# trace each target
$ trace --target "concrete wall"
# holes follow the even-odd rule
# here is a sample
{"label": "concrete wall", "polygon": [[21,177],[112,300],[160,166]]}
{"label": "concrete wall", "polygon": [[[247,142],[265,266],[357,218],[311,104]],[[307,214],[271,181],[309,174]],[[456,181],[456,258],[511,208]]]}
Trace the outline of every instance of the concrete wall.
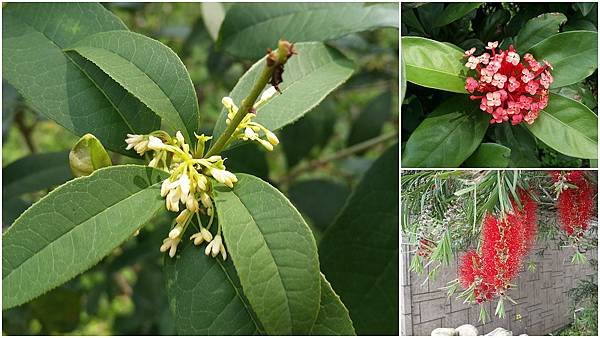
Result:
{"label": "concrete wall", "polygon": [[[401,261],[402,272],[401,276],[401,335],[429,335],[433,329],[440,327],[456,327],[466,323],[477,326],[480,335],[487,333],[498,327],[510,330],[516,335],[524,333],[531,335],[544,335],[569,324],[572,319],[569,314],[570,300],[565,293],[577,284],[577,281],[592,276],[597,280],[597,273],[588,263],[580,265],[571,264],[573,249],[559,250],[554,243],[538,243],[533,251],[525,261],[535,261],[538,269],[533,273],[522,267],[516,282],[518,288],[511,290],[510,295],[518,304],[505,303],[506,316],[503,320],[493,315],[497,301],[486,305],[492,321],[485,324],[478,322],[480,306],[464,304],[454,296],[448,298],[444,290],[439,289],[458,276],[456,257],[452,266],[440,268],[436,280],[425,282],[428,270],[422,276],[409,272],[411,255],[406,253],[409,248],[403,246]],[[556,222],[555,213],[544,212],[540,216],[540,222]],[[589,258],[597,258],[597,250],[586,253]],[[541,247],[548,247],[541,256],[534,253]]]}

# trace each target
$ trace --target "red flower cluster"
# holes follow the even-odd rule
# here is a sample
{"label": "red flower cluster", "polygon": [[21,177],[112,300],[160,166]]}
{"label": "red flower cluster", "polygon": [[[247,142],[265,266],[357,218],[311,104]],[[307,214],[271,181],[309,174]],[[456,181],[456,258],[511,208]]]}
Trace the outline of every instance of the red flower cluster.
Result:
{"label": "red flower cluster", "polygon": [[562,174],[558,171],[552,171],[550,174],[554,182],[558,182],[562,180],[577,187],[578,188],[567,188],[560,193],[557,204],[559,216],[559,220],[566,233],[570,236],[574,235],[580,238],[582,237],[593,215],[594,205],[593,197],[594,193],[593,186],[585,179],[583,171],[572,171]]}
{"label": "red flower cluster", "polygon": [[515,278],[524,258],[532,248],[537,228],[537,205],[525,191],[518,191],[522,206],[521,210],[513,200],[514,213],[509,214],[503,219],[497,219],[490,215],[486,215],[483,224],[481,253],[472,250],[463,255],[459,268],[459,280],[465,289],[474,284],[474,296],[478,303],[491,299],[496,295],[501,295],[510,287],[509,282]]}
{"label": "red flower cluster", "polygon": [[549,70],[554,68],[545,60],[541,63],[537,62],[533,56],[528,53],[523,56],[525,62],[521,63],[520,57],[511,44],[506,52],[499,49],[497,54],[498,41],[489,43],[486,49],[490,49],[491,55],[486,52],[479,56],[473,56],[475,48],[466,51],[464,55],[468,60],[465,66],[477,72],[477,78],[467,77],[465,88],[471,94],[478,94],[469,96],[471,100],[481,100],[480,109],[492,115],[491,124],[510,120],[513,126],[524,121],[531,125],[539,114],[540,110],[546,107],[548,102],[548,89],[553,80]]}

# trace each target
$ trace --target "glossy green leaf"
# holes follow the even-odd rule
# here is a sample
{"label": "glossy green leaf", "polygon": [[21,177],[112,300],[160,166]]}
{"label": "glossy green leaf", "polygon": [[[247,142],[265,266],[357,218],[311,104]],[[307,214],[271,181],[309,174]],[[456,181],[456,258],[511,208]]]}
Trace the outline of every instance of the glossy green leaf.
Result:
{"label": "glossy green leaf", "polygon": [[234,335],[254,335],[259,333],[260,324],[252,315],[249,304],[243,295],[240,283],[231,260],[223,261],[219,258],[215,259],[204,254],[204,247],[196,247],[189,241],[185,240],[180,245],[177,254],[174,258],[165,257],[165,270],[167,290],[170,310],[173,316],[177,332],[181,335],[211,335],[215,336]]}
{"label": "glossy green leaf", "polygon": [[227,12],[220,29],[218,43],[225,51],[242,58],[255,59],[264,55],[266,48],[276,48],[278,39],[284,39],[292,42],[325,41],[338,38],[351,33],[364,31],[384,27],[399,27],[398,4],[324,3],[239,3],[232,6]]}
{"label": "glossy green leaf", "polygon": [[407,80],[406,79],[406,69],[404,59],[402,55],[400,56],[401,60],[400,81],[400,99],[401,105],[404,100],[405,95],[406,91]]}
{"label": "glossy green leaf", "polygon": [[372,166],[366,173],[350,197],[348,203],[333,225],[328,229],[319,245],[321,268],[349,311],[357,334],[362,335],[398,335],[399,331],[398,277],[399,261],[398,241],[399,225],[398,213],[399,203],[399,150],[397,144],[388,149]]}
{"label": "glossy green leaf", "polygon": [[80,136],[90,132],[100,139],[107,148],[134,157],[135,151],[125,151],[126,144],[124,140],[127,133],[144,134],[160,127],[160,119],[144,105],[91,63],[76,55],[67,55],[62,49],[92,34],[105,31],[126,30],[123,22],[98,3],[12,3],[3,8],[3,42],[2,46],[3,60],[3,78],[13,85],[28,102],[40,112],[76,134]]}
{"label": "glossy green leaf", "polygon": [[376,97],[368,103],[353,122],[348,136],[347,145],[350,146],[370,139],[376,137],[380,134],[384,124],[391,117],[392,99],[390,91],[386,91]]}
{"label": "glossy green leaf", "polygon": [[168,175],[164,172],[143,166],[126,165],[109,167],[96,171],[92,175],[76,179],[54,190],[22,214],[3,235],[2,242],[2,305],[4,310],[26,302],[65,282],[94,265],[128,238],[158,212],[164,209],[164,200],[160,195],[160,181]]}
{"label": "glossy green leaf", "polygon": [[551,93],[549,98],[548,105],[545,109],[540,112],[539,116],[532,125],[526,125],[535,136],[546,144],[559,152],[573,157],[589,159],[597,159],[598,131],[597,133],[598,120],[597,116],[583,104],[565,97]]}
{"label": "glossy green leaf", "polygon": [[569,31],[581,30],[588,31],[597,31],[597,29],[596,25],[592,22],[588,20],[582,19],[578,20],[569,20],[567,24],[563,26],[563,30],[564,32]]}
{"label": "glossy green leaf", "polygon": [[69,162],[72,173],[77,177],[86,176],[98,169],[112,165],[111,159],[106,151],[100,141],[91,134],[87,134],[82,136],[73,147],[69,154]]}
{"label": "glossy green leaf", "polygon": [[551,63],[554,68],[551,75],[555,78],[550,88],[557,88],[581,81],[593,73],[597,68],[597,55],[598,49],[597,42],[598,36],[597,32],[583,31],[570,31],[553,35],[540,42],[529,49],[529,52],[538,60],[546,60]]}
{"label": "glossy green leaf", "polygon": [[[283,94],[277,95],[265,104],[259,107],[255,121],[273,131],[293,122],[318,105],[327,95],[343,83],[350,77],[354,70],[354,64],[338,51],[319,42],[309,42],[307,43],[297,43],[295,46],[298,53],[287,62],[283,76],[283,83],[279,86]],[[252,66],[241,78],[229,95],[238,105],[248,94],[262,71],[265,62],[263,58]],[[214,140],[225,130],[227,110],[223,109],[213,131]]]}
{"label": "glossy green leaf", "polygon": [[457,20],[461,18],[469,13],[474,10],[480,7],[482,3],[478,2],[472,3],[467,2],[463,3],[451,3],[446,6],[441,14],[437,19],[433,27],[439,27],[444,26]]}
{"label": "glossy green leaf", "polygon": [[406,76],[407,81],[426,87],[460,93],[468,93],[465,89],[466,73],[468,69],[464,65],[463,54],[451,47],[441,42],[420,37],[402,37],[402,56],[405,62]]}
{"label": "glossy green leaf", "polygon": [[169,48],[160,42],[139,34],[127,31],[111,31],[98,33],[87,37],[69,46],[67,50],[73,50],[96,65],[174,128],[181,131],[190,143],[195,144],[196,140],[193,134],[198,129],[198,103],[193,85],[185,67],[177,55]]}
{"label": "glossy green leaf", "polygon": [[481,142],[489,125],[490,115],[481,111],[477,105],[466,96],[454,96],[439,105],[416,129],[408,139],[403,152],[402,165],[406,167],[445,167],[449,168],[457,167],[475,151]]}
{"label": "glossy green leaf", "polygon": [[508,167],[540,167],[541,163],[538,159],[538,149],[535,137],[522,125],[513,126],[506,123],[494,125],[494,137],[497,142],[511,149],[510,156],[510,161]]}
{"label": "glossy green leaf", "polygon": [[215,199],[219,221],[222,226],[226,248],[232,259],[240,280],[244,293],[265,330],[269,335],[309,334],[318,314],[320,299],[320,285],[319,266],[315,241],[310,230],[296,209],[277,189],[255,177],[243,174],[236,174],[239,180],[232,190],[224,186],[215,187]]}
{"label": "glossy green leaf", "polygon": [[491,143],[482,143],[476,150],[463,164],[464,167],[471,168],[504,168],[508,166],[510,159],[511,149],[499,144]]}
{"label": "glossy green leaf", "polygon": [[2,172],[3,180],[3,185],[2,194],[4,198],[8,198],[21,195],[25,193],[36,192],[44,189],[48,189],[61,184],[67,181],[73,177],[69,167],[69,163],[68,152],[55,152],[30,155],[13,162],[3,168]]}
{"label": "glossy green leaf", "polygon": [[551,36],[558,33],[561,25],[562,25],[567,21],[567,17],[561,13],[545,13],[529,20],[519,32],[515,39],[515,47],[518,52],[522,54],[529,50],[534,45]]}
{"label": "glossy green leaf", "polygon": [[323,274],[321,274],[321,298],[320,307],[317,318],[309,335],[317,335],[321,336],[328,335],[346,336],[351,335],[356,335],[351,319],[348,311]]}
{"label": "glossy green leaf", "polygon": [[347,186],[331,180],[321,179],[313,179],[309,180],[300,180],[295,182],[289,187],[288,194],[292,203],[306,216],[308,217],[317,228],[324,230],[332,223],[335,217],[343,207],[350,192],[350,190]]}

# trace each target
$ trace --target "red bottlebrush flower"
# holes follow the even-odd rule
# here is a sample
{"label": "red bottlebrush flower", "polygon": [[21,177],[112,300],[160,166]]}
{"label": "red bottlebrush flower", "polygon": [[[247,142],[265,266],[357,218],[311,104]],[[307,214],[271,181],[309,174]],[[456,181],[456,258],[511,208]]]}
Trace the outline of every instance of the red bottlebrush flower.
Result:
{"label": "red bottlebrush flower", "polygon": [[568,187],[560,193],[557,203],[560,222],[564,231],[570,236],[575,235],[582,238],[584,232],[587,228],[592,216],[594,209],[594,203],[593,198],[594,194],[594,190],[592,186],[586,179],[582,171],[570,171],[563,176],[567,183],[577,186],[574,188]]}
{"label": "red bottlebrush flower", "polygon": [[472,284],[474,283],[476,278],[481,272],[480,265],[481,267],[481,259],[478,253],[474,250],[470,250],[463,256],[460,262],[459,269],[459,280],[464,288],[468,288]]}
{"label": "red bottlebrush flower", "polygon": [[468,58],[465,66],[470,69],[475,70],[477,74],[476,78],[468,77],[464,88],[470,93],[475,95],[470,96],[471,100],[480,100],[480,109],[492,115],[491,124],[511,121],[514,126],[524,121],[529,124],[533,123],[538,116],[540,111],[547,106],[549,93],[548,89],[553,80],[550,71],[553,67],[545,60],[541,63],[537,62],[531,54],[525,54],[521,63],[521,58],[511,44],[507,51],[500,50],[496,51],[499,42],[489,42],[486,49],[490,50],[491,55],[487,52],[475,57],[473,48],[465,52],[464,57]]}

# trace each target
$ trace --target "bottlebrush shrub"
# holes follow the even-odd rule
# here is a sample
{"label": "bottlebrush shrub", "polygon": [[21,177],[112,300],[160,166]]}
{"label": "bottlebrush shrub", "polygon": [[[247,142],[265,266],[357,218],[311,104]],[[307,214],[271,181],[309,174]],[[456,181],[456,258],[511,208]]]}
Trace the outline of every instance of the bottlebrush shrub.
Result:
{"label": "bottlebrush shrub", "polygon": [[593,198],[595,193],[593,186],[587,180],[583,171],[570,171],[563,173],[559,171],[552,171],[550,174],[557,189],[558,196],[557,205],[560,224],[567,235],[577,240],[583,237],[594,214],[595,203]]}
{"label": "bottlebrush shrub", "polygon": [[[596,104],[597,81],[594,76],[597,66],[597,18],[589,12],[583,13],[576,4],[561,6],[551,4],[525,3],[507,5],[502,3],[430,3],[426,4],[402,3],[402,9],[401,70],[402,125],[406,143],[402,155],[403,167],[554,167],[591,166],[591,159],[597,159],[597,127]],[[587,30],[576,29],[575,24],[580,19],[590,23]]]}
{"label": "bottlebrush shrub", "polygon": [[513,212],[495,217],[489,213],[485,216],[482,227],[481,246],[481,251],[470,250],[463,255],[459,265],[459,280],[462,286],[468,290],[464,294],[467,298],[480,304],[498,298],[502,301],[506,298],[510,299],[507,292],[511,287],[511,281],[516,277],[524,259],[532,249],[537,230],[537,204],[526,191],[519,190],[519,198],[522,204],[521,208],[513,201]]}
{"label": "bottlebrush shrub", "polygon": [[[398,261],[398,166],[397,132],[379,136],[380,129],[359,136],[346,156],[378,146],[382,154],[364,175],[332,224],[321,238],[318,250],[313,231],[287,197],[274,184],[287,188],[289,177],[314,170],[313,166],[276,174],[273,183],[234,169],[236,161],[245,172],[264,165],[259,160],[280,145],[276,131],[299,119],[350,78],[357,66],[338,50],[322,41],[382,27],[398,27],[398,4],[295,4],[291,3],[231,4],[206,20],[198,20],[183,50],[202,50],[209,63],[228,75],[247,69],[226,97],[203,96],[205,111],[214,106],[215,125],[200,125],[213,120],[209,111],[201,113],[197,89],[210,87],[213,93],[230,89],[218,87],[224,79],[194,84],[183,62],[176,53],[160,41],[131,31],[101,3],[10,3],[2,7],[3,76],[35,110],[80,136],[88,133],[71,152],[71,166],[77,179],[52,183],[59,186],[22,213],[2,235],[2,310],[26,304],[34,308],[37,297],[62,285],[106,258],[94,273],[104,275],[124,268],[137,273],[139,257],[165,273],[150,279],[141,271],[134,289],[152,289],[150,299],[137,294],[130,298],[143,303],[130,318],[150,317],[155,321],[145,326],[156,327],[157,318],[168,318],[165,325],[184,335],[311,335],[398,334],[398,297],[398,275],[389,262]],[[42,165],[12,167],[11,190],[3,188],[3,202],[31,184],[35,166],[50,172],[41,156]],[[47,300],[30,312],[65,307],[79,315],[79,308],[67,306],[60,300]],[[121,163],[127,155],[139,164],[113,164],[104,147],[123,156],[113,156]],[[307,144],[314,135],[312,131],[287,145]],[[36,179],[36,191],[49,189]],[[156,288],[148,279],[167,281]],[[284,36],[295,36],[300,42],[280,40]],[[239,61],[225,56],[224,50],[231,56],[250,57]],[[212,44],[203,24],[211,25]],[[156,308],[149,317],[140,308]],[[271,178],[265,161],[263,178]],[[68,167],[66,156],[55,161]],[[220,5],[210,3],[207,13]],[[310,190],[323,188],[320,182]]]}

